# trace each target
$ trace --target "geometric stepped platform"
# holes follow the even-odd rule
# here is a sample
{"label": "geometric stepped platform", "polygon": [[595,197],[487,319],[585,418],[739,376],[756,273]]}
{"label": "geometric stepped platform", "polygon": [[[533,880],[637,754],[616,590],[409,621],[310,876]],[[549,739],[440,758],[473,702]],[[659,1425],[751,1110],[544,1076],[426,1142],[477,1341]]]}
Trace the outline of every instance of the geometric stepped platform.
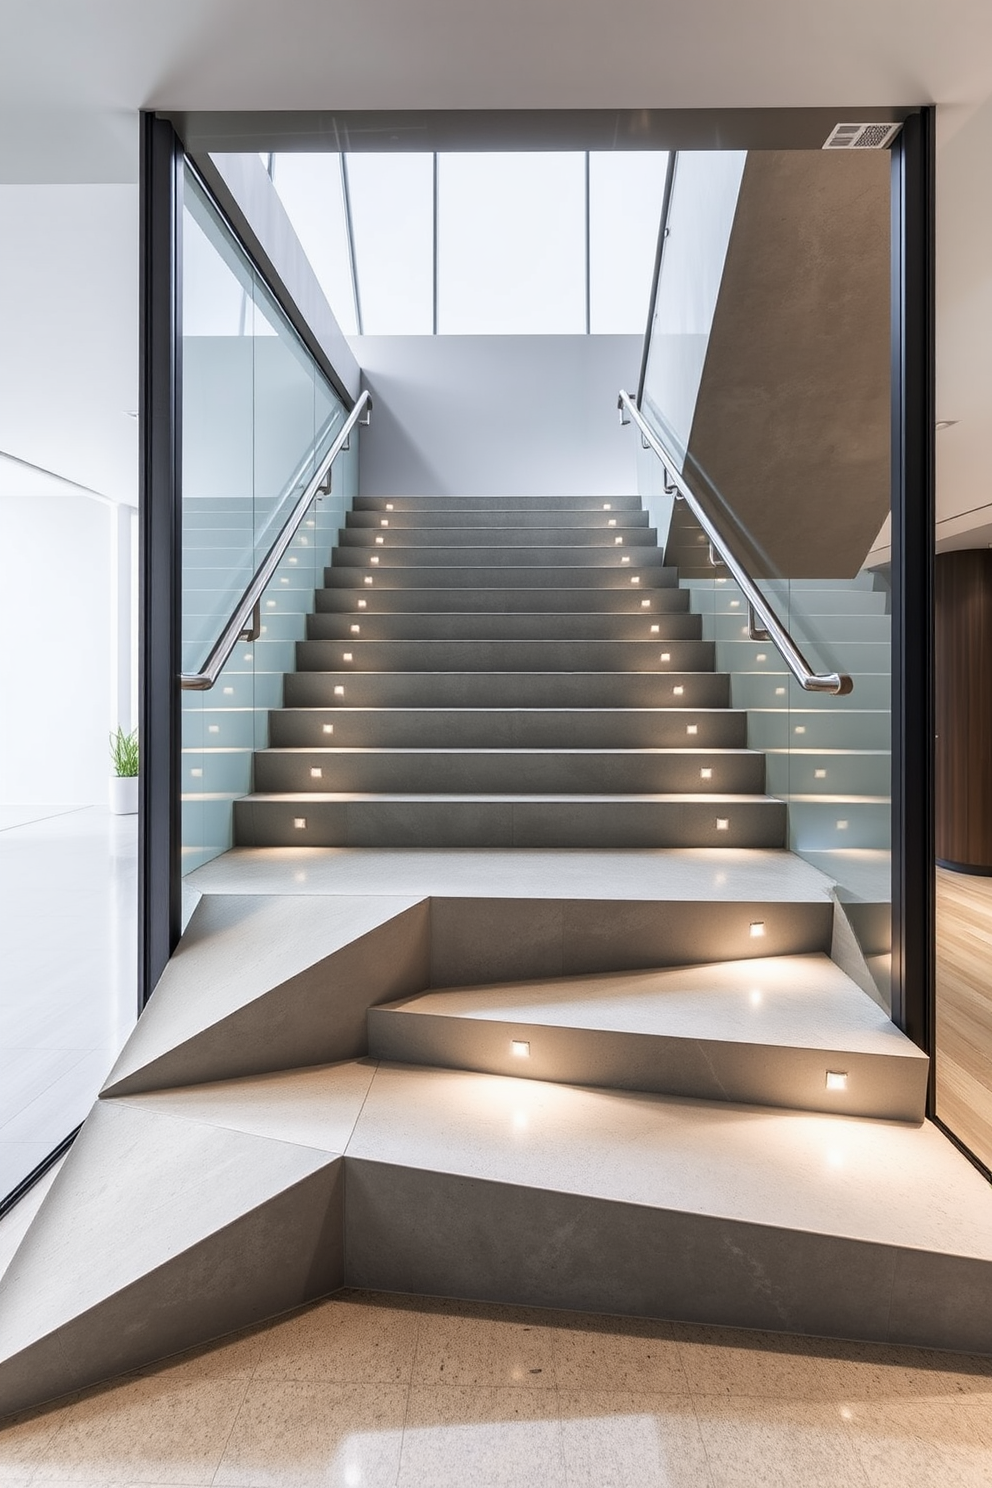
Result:
{"label": "geometric stepped platform", "polygon": [[334,1061],[362,1054],[367,1049],[366,1011],[370,1003],[408,995],[429,985],[428,904],[417,896],[205,896],[197,906],[181,942],[116,1063],[103,1093],[120,1095]]}
{"label": "geometric stepped platform", "polygon": [[159,1096],[151,1107],[128,1101],[98,1101],[0,1283],[0,1402],[5,1413],[66,1393],[328,1293],[342,1284],[344,1178],[341,1158],[371,1079],[372,1067],[284,1076],[275,1091],[270,1080],[231,1082],[227,1090],[197,1102]]}
{"label": "geometric stepped platform", "polygon": [[572,1087],[481,1074],[380,1065],[346,1153],[345,1279],[348,1286],[673,1319],[992,1353],[992,1189],[936,1128]]}
{"label": "geometric stepped platform", "polygon": [[[924,1120],[928,1059],[826,955],[820,954],[486,986],[437,990],[369,1009],[370,1055],[377,1059],[540,1080],[915,1122]],[[828,1071],[843,1075],[843,1081],[828,1089]]]}

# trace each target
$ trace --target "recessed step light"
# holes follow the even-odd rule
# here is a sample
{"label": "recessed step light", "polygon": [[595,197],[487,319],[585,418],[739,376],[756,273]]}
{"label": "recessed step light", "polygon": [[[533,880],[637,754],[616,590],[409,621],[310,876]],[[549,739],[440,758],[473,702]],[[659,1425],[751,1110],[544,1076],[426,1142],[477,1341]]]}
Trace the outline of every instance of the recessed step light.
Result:
{"label": "recessed step light", "polygon": [[832,1091],[846,1091],[848,1087],[848,1072],[832,1071],[827,1070],[825,1076],[825,1089]]}

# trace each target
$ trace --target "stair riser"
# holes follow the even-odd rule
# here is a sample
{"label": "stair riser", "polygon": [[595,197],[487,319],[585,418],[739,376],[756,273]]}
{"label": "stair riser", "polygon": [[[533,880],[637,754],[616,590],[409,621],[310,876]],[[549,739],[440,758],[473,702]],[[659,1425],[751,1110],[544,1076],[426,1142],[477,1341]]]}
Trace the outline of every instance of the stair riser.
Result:
{"label": "stair riser", "polygon": [[556,546],[465,545],[449,548],[434,544],[420,547],[402,546],[377,548],[340,546],[333,550],[331,561],[333,566],[369,568],[373,557],[378,557],[378,567],[383,570],[412,568],[423,572],[436,568],[509,569],[555,565],[611,571],[626,566],[635,571],[645,568],[663,567],[662,556],[656,547],[639,547],[630,552],[624,547],[587,548],[576,546]]}
{"label": "stair riser", "polygon": [[[751,673],[775,672],[782,676],[788,675],[785,665],[770,642],[753,642],[742,639],[738,641],[716,640],[717,665],[732,672]],[[882,642],[855,642],[837,648],[834,665],[856,678],[866,674],[885,674],[891,668],[891,647]],[[814,649],[807,648],[807,659],[814,668],[828,669],[828,663],[818,661]],[[703,634],[708,629],[704,623]]]}
{"label": "stair riser", "polygon": [[612,496],[463,496],[357,496],[352,503],[355,511],[375,511],[388,514],[390,510],[414,512],[450,512],[454,511],[483,512],[495,510],[550,511],[591,511],[632,512],[641,510],[641,497],[632,495]]}
{"label": "stair riser", "polygon": [[559,671],[567,672],[590,671],[637,672],[712,671],[714,653],[711,643],[687,641],[650,642],[528,641],[364,641],[359,638],[345,642],[316,640],[297,643],[297,665],[300,670],[315,670],[432,672],[449,670],[458,672]]}
{"label": "stair riser", "polygon": [[[551,510],[542,509],[537,511],[488,509],[482,512],[461,510],[457,512],[378,512],[355,510],[347,514],[346,527],[353,530],[396,531],[411,531],[422,530],[427,533],[440,528],[508,530],[554,528],[561,530],[577,530],[588,529],[626,534],[649,526],[648,512],[630,510],[622,512]],[[608,525],[612,519],[614,527]]]}
{"label": "stair riser", "polygon": [[284,701],[288,707],[403,707],[530,708],[720,708],[728,705],[729,681],[724,675],[713,673],[694,673],[662,678],[642,673],[435,673],[344,673],[290,672],[285,676]]}
{"label": "stair riser", "polygon": [[[884,594],[858,590],[819,590],[796,596],[793,604],[784,596],[770,596],[781,618],[787,621],[791,613],[822,622],[825,632],[833,617],[869,617],[882,618],[886,616]],[[731,617],[735,615],[746,616],[746,604],[737,588],[686,583],[682,585],[691,596],[691,608],[700,613]],[[669,562],[675,561],[669,552]]]}
{"label": "stair riser", "polygon": [[[558,1083],[644,1091],[675,1096],[919,1123],[925,1117],[927,1061],[864,1053],[680,1038],[644,1034],[404,1012],[400,1009],[371,1008],[369,1012],[369,1051],[372,1058]],[[826,1092],[825,1072],[842,1068],[850,1076],[846,1092]],[[526,1060],[512,1054],[511,1041],[527,1042],[530,1052]]]}
{"label": "stair riser", "polygon": [[[349,1156],[344,1282],[351,1287],[692,1322],[827,1337],[989,1352],[989,1263],[915,1248],[876,1244],[800,1228],[786,1228],[566,1192],[567,1179],[555,1190],[457,1175]],[[946,1306],[950,1288],[956,1305]]]}
{"label": "stair riser", "polygon": [[[785,806],[771,800],[739,801],[723,809],[706,802],[605,801],[510,801],[411,800],[334,802],[308,801],[261,801],[248,798],[235,802],[235,841],[240,846],[459,847],[612,847],[783,847],[785,838]],[[717,820],[728,820],[728,830],[719,830]],[[303,828],[294,827],[295,818],[306,822]]]}
{"label": "stair riser", "polygon": [[478,527],[393,528],[383,529],[345,527],[339,532],[340,549],[360,549],[364,551],[391,551],[411,548],[421,552],[450,547],[467,548],[482,547],[487,550],[565,548],[587,549],[609,553],[615,548],[657,547],[657,532],[648,528],[631,528],[623,531],[605,528],[559,528],[550,526],[544,528]]}
{"label": "stair riser", "polygon": [[675,587],[675,569],[637,565],[628,570],[623,567],[585,567],[560,564],[553,567],[530,566],[426,567],[380,567],[372,570],[364,558],[360,566],[343,563],[324,569],[325,588],[440,589],[516,589],[627,590],[669,589]]}
{"label": "stair riser", "polygon": [[[826,752],[821,756],[771,753],[767,756],[770,787],[777,794],[850,797],[869,796],[889,796],[891,789],[891,759],[889,755],[851,752],[839,757]],[[818,778],[816,770],[822,770],[824,774]]]}
{"label": "stair riser", "polygon": [[[341,753],[334,749],[286,753],[276,750],[255,755],[255,790],[262,793],[309,792],[339,792],[438,794],[575,794],[618,795],[689,793],[762,794],[764,786],[764,757],[757,754],[706,752],[687,757],[680,754],[594,751],[567,753],[568,743],[563,737],[560,751],[529,752],[485,750],[378,753],[360,751]],[[701,769],[711,770],[711,779],[701,779]]]}
{"label": "stair riser", "polygon": [[[776,711],[754,709],[748,716],[748,735],[751,748],[780,748],[793,746],[806,749],[823,749],[840,748],[888,750],[891,746],[891,715],[881,710],[848,710],[835,714],[822,709],[818,712],[799,712],[795,709]],[[803,734],[797,734],[796,728],[802,728]]]}
{"label": "stair riser", "polygon": [[878,710],[888,712],[891,705],[891,679],[888,675],[868,674],[853,676],[854,690],[845,696],[802,691],[797,684],[781,675],[761,675],[751,672],[734,675],[732,682],[734,705],[741,708],[785,711],[788,707],[797,707],[803,711],[827,711],[838,716],[848,711]]}
{"label": "stair riser", "polygon": [[814,851],[832,849],[889,849],[891,842],[891,808],[888,801],[812,802],[808,800],[790,802],[790,833],[793,847],[802,851]]}
{"label": "stair riser", "polygon": [[312,640],[413,641],[425,640],[568,641],[656,642],[700,639],[700,617],[685,614],[666,615],[663,620],[641,613],[629,615],[593,614],[444,614],[373,615],[352,613],[346,614],[319,613],[308,616],[307,637]]}
{"label": "stair riser", "polygon": [[[787,625],[794,639],[801,647],[813,650],[818,641],[837,649],[868,642],[889,646],[891,637],[891,618],[884,614],[836,614],[802,619],[792,618]],[[709,638],[732,642],[743,640],[742,628],[746,622],[741,620],[739,612],[703,616],[704,632]]]}
{"label": "stair riser", "polygon": [[[746,716],[729,710],[700,711],[676,710],[424,709],[282,709],[269,715],[269,737],[272,748],[338,745],[342,747],[479,748],[558,749],[565,740],[570,748],[745,748]],[[687,735],[688,726],[696,729],[695,735]]]}
{"label": "stair riser", "polygon": [[[549,618],[558,613],[571,613],[651,616],[688,613],[686,592],[673,587],[651,587],[642,596],[637,587],[603,590],[591,589],[477,587],[466,589],[395,588],[379,584],[367,593],[357,581],[349,587],[317,589],[314,606],[318,613],[346,613],[360,619],[362,613],[403,614],[543,614]],[[365,610],[358,609],[359,600],[365,600]]]}

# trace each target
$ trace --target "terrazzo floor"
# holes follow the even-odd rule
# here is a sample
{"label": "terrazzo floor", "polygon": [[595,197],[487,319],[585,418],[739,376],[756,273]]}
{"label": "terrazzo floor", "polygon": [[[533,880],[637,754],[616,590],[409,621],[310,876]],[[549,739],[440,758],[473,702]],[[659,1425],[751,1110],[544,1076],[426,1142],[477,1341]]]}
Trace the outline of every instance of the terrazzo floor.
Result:
{"label": "terrazzo floor", "polygon": [[344,1291],[278,1322],[15,1420],[0,1428],[0,1481],[8,1488],[45,1488],[49,1485],[225,1485],[234,1488],[564,1488],[885,1488],[984,1488],[992,1479],[992,1359],[661,1323]]}

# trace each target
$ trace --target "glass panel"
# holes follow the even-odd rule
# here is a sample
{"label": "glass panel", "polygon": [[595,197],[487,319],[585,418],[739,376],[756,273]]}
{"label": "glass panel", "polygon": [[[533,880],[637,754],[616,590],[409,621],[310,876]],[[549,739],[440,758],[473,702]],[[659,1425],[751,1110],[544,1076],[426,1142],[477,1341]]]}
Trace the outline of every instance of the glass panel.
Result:
{"label": "glass panel", "polygon": [[531,153],[442,154],[439,158],[438,209],[438,329],[441,334],[581,334],[585,329],[585,157],[580,153]]}
{"label": "glass panel", "polygon": [[348,336],[358,333],[342,187],[340,154],[297,154],[279,153],[274,156],[273,182],[300,242],[342,331]]}
{"label": "glass panel", "polygon": [[643,395],[644,404],[667,435],[672,452],[683,460],[688,444],[747,152],[678,152],[663,255],[650,333],[650,343]]}
{"label": "glass panel", "polygon": [[363,334],[431,334],[433,327],[434,259],[433,156],[429,154],[348,154],[348,177]]}
{"label": "glass panel", "polygon": [[668,152],[615,151],[590,153],[590,331],[599,334],[643,334],[647,320],[668,159]]}
{"label": "glass panel", "polygon": [[[345,409],[194,177],[187,176],[184,220],[183,391],[183,664],[186,671],[198,669],[344,421]],[[251,791],[253,751],[267,743],[267,709],[282,704],[282,674],[295,666],[295,645],[302,637],[330,552],[357,485],[357,441],[335,461],[331,495],[315,500],[261,601],[261,631],[255,642],[238,643],[211,691],[183,691],[182,846],[185,873],[233,844],[234,801]]]}
{"label": "glass panel", "polygon": [[[740,269],[739,239],[732,291],[722,284],[743,178],[744,155],[737,153],[678,156],[657,297],[653,308],[642,411],[672,453],[672,463],[685,471],[689,485],[752,574],[814,672],[848,673],[854,690],[843,696],[805,690],[793,677],[771,640],[751,637],[747,598],[721,564],[714,565],[705,535],[685,501],[674,505],[660,493],[657,460],[639,458],[639,480],[653,520],[667,536],[666,561],[679,567],[681,585],[691,591],[691,609],[703,616],[703,636],[715,642],[716,669],[729,675],[732,706],[746,711],[748,746],[765,754],[767,793],[787,803],[787,848],[824,872],[835,904],[831,954],[864,991],[887,1010],[890,1005],[891,603],[887,548],[871,533],[851,535],[848,512],[836,515],[818,498],[812,513],[806,493],[781,478],[773,489],[761,465],[755,483],[736,451],[749,438],[749,424],[734,438],[738,363],[724,355],[717,384],[706,355],[721,293],[741,294],[741,284],[754,284]],[[784,519],[806,514],[780,546],[794,570],[777,573],[745,515],[764,512],[771,498]],[[729,450],[724,484],[719,488],[699,458],[699,424],[702,417],[719,422]],[[773,307],[793,266],[788,255],[761,258],[761,289]],[[733,318],[743,341],[754,342],[750,302],[733,299]],[[874,499],[884,492],[884,471],[872,466],[863,486]],[[830,451],[839,483],[848,475],[847,451]],[[887,179],[878,178],[878,210],[887,217]],[[773,422],[776,437],[784,442],[793,431]],[[887,319],[887,295],[873,332]],[[705,404],[697,408],[706,363]],[[778,385],[769,379],[769,399],[779,396]],[[845,541],[830,542],[842,523]],[[803,364],[799,357],[791,366],[796,377]],[[863,352],[851,345],[851,360]]]}

